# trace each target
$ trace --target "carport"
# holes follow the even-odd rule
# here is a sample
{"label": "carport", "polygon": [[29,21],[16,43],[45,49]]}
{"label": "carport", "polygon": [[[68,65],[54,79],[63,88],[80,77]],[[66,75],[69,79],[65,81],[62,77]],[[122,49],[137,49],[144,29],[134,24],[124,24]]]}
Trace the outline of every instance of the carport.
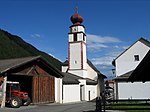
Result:
{"label": "carport", "polygon": [[59,78],[63,77],[63,74],[59,70],[49,63],[43,58],[40,56],[36,56],[38,57],[32,57],[20,58],[14,59],[0,60],[0,66],[1,76],[6,77],[3,79],[5,79],[3,83],[3,106],[5,102],[5,94],[4,94],[6,90],[6,81],[16,81],[20,83],[21,85],[21,91],[29,92],[28,93],[32,101],[32,103],[43,103],[54,102],[55,100],[55,84],[54,79],[55,77]]}

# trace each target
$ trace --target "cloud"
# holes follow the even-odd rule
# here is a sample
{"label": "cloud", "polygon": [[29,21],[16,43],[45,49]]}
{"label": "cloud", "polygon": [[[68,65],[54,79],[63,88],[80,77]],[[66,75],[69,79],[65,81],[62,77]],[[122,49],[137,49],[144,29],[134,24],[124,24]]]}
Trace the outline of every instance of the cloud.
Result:
{"label": "cloud", "polygon": [[123,46],[121,47],[125,50],[129,48],[129,46]]}
{"label": "cloud", "polygon": [[92,62],[100,71],[101,72],[105,75],[106,75],[108,79],[110,79],[114,78],[112,72],[113,67],[112,63],[113,59],[115,59],[118,54],[117,52],[110,52],[112,53],[109,52],[108,54],[98,58],[92,58],[91,60]]}
{"label": "cloud", "polygon": [[31,37],[36,38],[41,38],[41,35],[39,34],[31,34]]}
{"label": "cloud", "polygon": [[105,74],[105,75],[110,77],[115,76],[112,73],[112,69],[115,67],[112,65],[112,61],[118,57],[121,53],[129,47],[129,46],[125,44],[119,39],[115,37],[107,36],[102,36],[90,34],[87,34],[87,48],[89,52],[88,51],[88,56],[89,56],[91,61],[100,71],[101,72]]}
{"label": "cloud", "polygon": [[110,56],[105,56],[107,57],[94,58],[92,60],[93,64],[96,65],[111,65],[111,63],[114,57]]}
{"label": "cloud", "polygon": [[101,65],[108,66],[112,65],[112,61],[121,54],[122,51],[112,51],[110,52],[106,52],[104,55],[97,58],[92,58],[91,60],[94,65]]}
{"label": "cloud", "polygon": [[100,35],[87,34],[87,46],[90,51],[101,50],[103,48],[108,48],[108,44],[113,43],[118,43],[122,41],[117,38],[109,36],[98,36]]}
{"label": "cloud", "polygon": [[88,46],[89,50],[100,50],[101,48],[105,48],[109,47],[103,44],[100,44],[96,43],[98,44],[89,44]]}
{"label": "cloud", "polygon": [[87,34],[87,41],[91,43],[91,42],[102,43],[111,43],[122,42],[117,38],[109,36],[102,36],[90,34]]}

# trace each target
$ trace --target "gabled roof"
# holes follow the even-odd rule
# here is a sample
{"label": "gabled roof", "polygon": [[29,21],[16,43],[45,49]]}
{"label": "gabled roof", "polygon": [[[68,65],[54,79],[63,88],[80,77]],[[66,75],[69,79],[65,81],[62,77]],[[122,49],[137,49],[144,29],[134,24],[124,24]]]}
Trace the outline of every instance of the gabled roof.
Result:
{"label": "gabled roof", "polygon": [[63,66],[68,66],[68,61],[67,59],[64,63],[63,61]]}
{"label": "gabled roof", "polygon": [[90,78],[82,78],[82,77],[66,72],[68,73],[63,73],[64,75],[63,80],[63,84],[67,85],[68,84],[79,84],[80,83],[79,79],[86,80],[86,84],[89,85],[96,85],[97,83],[97,81],[89,79]]}
{"label": "gabled roof", "polygon": [[48,73],[56,77],[63,77],[63,76],[62,72],[55,67],[47,61],[42,57],[41,56],[38,56],[34,57],[27,57],[23,58],[9,59],[0,60],[0,74],[3,75],[6,73],[16,73],[22,70],[24,70],[24,69],[34,65],[38,65],[40,67]]}
{"label": "gabled roof", "polygon": [[63,72],[64,75],[63,80],[63,84],[79,84],[80,82],[79,83],[78,79],[82,79],[82,78],[73,74],[69,73],[65,73]]}
{"label": "gabled roof", "polygon": [[97,81],[89,79],[90,78],[85,78],[87,86],[88,85],[97,85],[99,83]]}
{"label": "gabled roof", "polygon": [[136,43],[139,41],[144,44],[148,47],[150,47],[150,42],[147,40],[141,37],[141,38],[134,43],[128,48],[124,51],[117,57],[112,61],[112,65],[116,66],[115,63],[116,58],[117,59],[129,49]]}
{"label": "gabled roof", "polygon": [[145,57],[143,59],[140,63],[135,69],[129,78],[128,81],[135,82],[136,81],[140,81],[145,82],[146,81],[150,81],[150,50],[149,50]]}
{"label": "gabled roof", "polygon": [[[87,64],[96,72],[98,72],[96,73],[104,78],[108,78],[100,72],[92,63],[89,59],[87,59]],[[68,66],[68,60],[66,60],[63,64],[63,66]]]}
{"label": "gabled roof", "polygon": [[130,75],[131,75],[133,71],[133,70],[126,73],[115,78],[113,80],[121,82],[127,82]]}
{"label": "gabled roof", "polygon": [[96,72],[97,72],[97,74],[105,78],[108,78],[100,72],[92,63],[88,58],[87,61],[87,62],[90,67]]}

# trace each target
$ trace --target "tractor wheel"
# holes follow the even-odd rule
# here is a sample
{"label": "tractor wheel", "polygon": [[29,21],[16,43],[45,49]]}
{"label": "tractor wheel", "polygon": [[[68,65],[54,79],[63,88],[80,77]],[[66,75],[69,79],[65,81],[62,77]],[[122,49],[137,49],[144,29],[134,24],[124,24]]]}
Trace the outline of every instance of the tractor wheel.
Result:
{"label": "tractor wheel", "polygon": [[25,101],[24,101],[23,105],[26,106],[27,106],[31,103],[31,99],[29,98]]}
{"label": "tractor wheel", "polygon": [[13,97],[10,102],[11,107],[15,108],[19,108],[22,104],[22,100],[18,97]]}

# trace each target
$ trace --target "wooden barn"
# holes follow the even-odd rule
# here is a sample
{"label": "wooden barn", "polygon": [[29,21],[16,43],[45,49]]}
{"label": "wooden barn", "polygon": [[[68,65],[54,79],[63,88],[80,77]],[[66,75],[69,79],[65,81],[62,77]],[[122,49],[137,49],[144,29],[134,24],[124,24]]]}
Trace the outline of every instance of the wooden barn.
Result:
{"label": "wooden barn", "polygon": [[[40,56],[36,56],[38,57],[31,57],[12,59],[0,60],[0,72],[1,78],[5,77],[4,80],[5,78],[4,82],[9,81],[16,81],[20,83],[21,85],[21,91],[29,92],[28,93],[31,99],[32,103],[36,104],[37,103],[42,103],[55,102],[55,77],[59,78],[63,77],[63,74],[59,70],[49,63],[44,59]],[[5,85],[4,83],[3,85]],[[4,86],[3,88],[5,88]]]}

